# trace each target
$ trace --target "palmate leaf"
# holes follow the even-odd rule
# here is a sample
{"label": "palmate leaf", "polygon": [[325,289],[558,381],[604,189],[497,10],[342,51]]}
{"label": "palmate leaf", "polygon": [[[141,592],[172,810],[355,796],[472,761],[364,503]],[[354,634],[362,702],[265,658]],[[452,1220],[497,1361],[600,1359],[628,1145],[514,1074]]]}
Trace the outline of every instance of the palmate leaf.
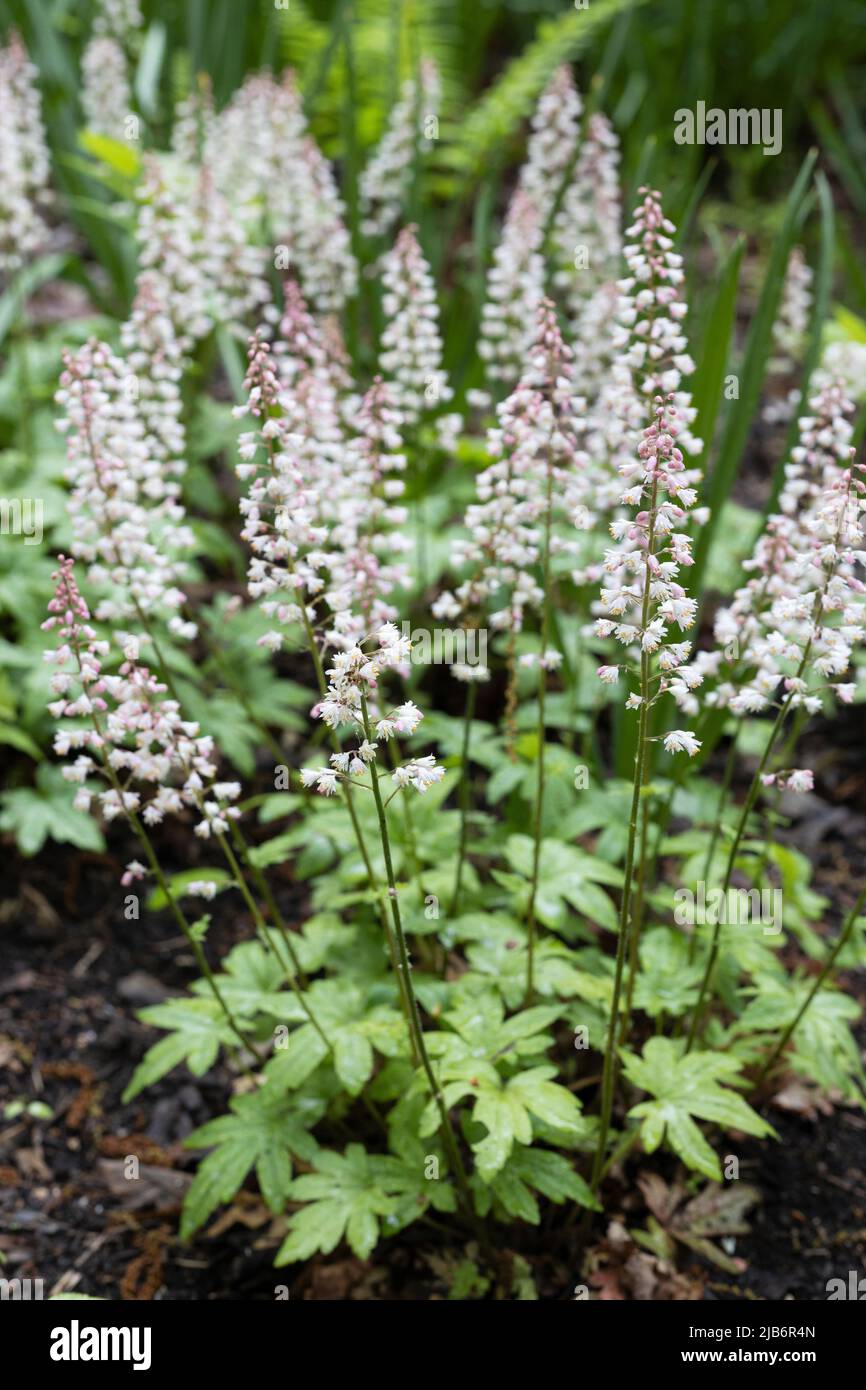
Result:
{"label": "palmate leaf", "polygon": [[444,1179],[425,1179],[423,1167],[389,1155],[369,1155],[360,1144],[350,1144],[343,1154],[321,1149],[312,1160],[315,1171],[296,1178],[290,1185],[289,1198],[305,1204],[289,1218],[289,1234],[277,1253],[275,1264],[282,1265],[305,1260],[317,1251],[329,1254],[344,1236],[353,1252],[361,1259],[367,1259],[382,1233],[393,1234],[431,1204],[441,1211],[455,1210],[454,1192]]}
{"label": "palmate leaf", "polygon": [[666,927],[660,927],[644,933],[640,945],[641,970],[637,978],[635,992],[635,1006],[654,1018],[667,1014],[678,1018],[696,1003],[702,972],[700,965],[690,965],[688,958],[689,948],[687,940],[681,933]]}
{"label": "palmate leaf", "polygon": [[525,1145],[532,1143],[531,1115],[558,1130],[580,1134],[583,1128],[579,1103],[571,1092],[551,1079],[556,1075],[555,1067],[535,1067],[514,1077],[497,1092],[482,1087],[473,1117],[488,1126],[488,1136],[473,1147],[478,1173],[487,1181],[502,1168],[511,1154],[515,1142]]}
{"label": "palmate leaf", "polygon": [[[439,750],[440,760],[453,759],[456,764],[460,762],[465,734],[465,723],[463,719],[431,709],[425,716],[423,729],[412,739],[413,746],[421,749],[433,742]],[[473,720],[471,724],[470,741],[470,761],[479,764],[492,772],[503,765],[504,741],[493,726],[482,720]],[[425,793],[423,804],[428,804],[428,796],[432,793]]]}
{"label": "palmate leaf", "polygon": [[558,829],[558,837],[567,843],[591,832],[604,831],[614,825],[624,827],[627,836],[628,817],[632,793],[631,783],[621,779],[613,778],[602,786],[588,786],[582,789],[576,805],[563,820]]}
{"label": "palmate leaf", "polygon": [[[273,944],[273,949],[267,952],[260,940],[240,943],[231,950],[223,962],[223,971],[217,978],[220,991],[233,1013],[246,1017],[268,1014],[282,1022],[300,1023],[307,1017],[296,995],[289,990],[285,980],[291,963],[279,933],[270,930],[266,936]],[[193,992],[203,997],[211,997],[208,981],[199,979],[192,985]]]}
{"label": "palmate leaf", "polygon": [[539,1005],[523,1010],[506,1020],[504,1002],[492,988],[480,988],[470,981],[455,993],[452,1005],[441,1018],[442,1030],[429,1034],[428,1047],[431,1056],[439,1059],[439,1076],[446,1080],[468,1079],[476,1072],[489,1078],[494,1086],[498,1081],[497,1063],[527,1055],[539,1055],[552,1045],[553,1039],[547,1030],[562,1011],[559,1005]]}
{"label": "palmate leaf", "polygon": [[75,809],[72,804],[74,792],[70,784],[63,779],[60,769],[48,763],[41,763],[37,769],[35,787],[24,787],[5,791],[0,798],[0,831],[14,832],[20,852],[29,857],[37,853],[49,838],[59,843],[69,843],[81,849],[100,852],[105,846],[103,835],[91,817]]}
{"label": "palmate leaf", "polygon": [[[618,920],[613,901],[599,885],[620,886],[623,878],[623,872],[609,863],[578,848],[553,839],[543,839],[541,846],[539,879],[535,905],[538,918],[554,930],[565,928],[569,919],[568,904],[591,922],[612,931],[617,931]],[[506,844],[506,859],[516,873],[528,881],[532,878],[534,847],[532,837],[525,835],[510,835]]]}
{"label": "palmate leaf", "polygon": [[167,1035],[151,1047],[137,1067],[123,1094],[124,1103],[130,1100],[152,1084],[184,1061],[194,1076],[204,1075],[216,1061],[220,1045],[236,1041],[216,1000],[212,997],[198,999],[174,999],[141,1010],[138,1015],[143,1021],[168,1030]]}
{"label": "palmate leaf", "polygon": [[[797,1073],[815,1081],[826,1090],[837,1089],[860,1105],[866,1104],[866,1081],[857,1043],[851,1029],[861,1012],[859,1004],[844,992],[829,988],[818,991],[793,1034],[792,1047],[785,1060]],[[781,1032],[796,1016],[812,988],[811,980],[793,981],[786,977],[760,976],[755,983],[755,995],[731,1031],[743,1035],[764,1031]]]}
{"label": "palmate leaf", "polygon": [[[732,925],[721,927],[718,975],[720,993],[724,990],[732,1008],[738,1007],[737,995],[740,979],[743,973],[753,977],[760,975],[784,975],[784,967],[779,956],[780,947],[785,937],[760,934]],[[698,934],[706,939],[713,929],[708,925],[697,927]]]}
{"label": "palmate leaf", "polygon": [[653,1153],[665,1139],[686,1165],[716,1180],[721,1180],[722,1174],[718,1159],[693,1117],[758,1136],[775,1135],[773,1129],[735,1092],[722,1086],[719,1080],[736,1078],[742,1066],[741,1060],[724,1053],[696,1052],[683,1056],[684,1042],[655,1036],[646,1043],[641,1059],[631,1052],[622,1052],[626,1074],[634,1084],[656,1098],[633,1106],[628,1115],[641,1121],[641,1137],[646,1153]]}
{"label": "palmate leaf", "polygon": [[[508,1007],[517,1009],[525,996],[527,972],[527,949],[525,929],[515,923],[494,923],[488,918],[488,927],[466,947],[466,955],[473,970],[492,979]],[[560,939],[549,937],[536,943],[533,974],[536,994],[543,998],[556,997],[566,1000],[578,997],[594,1003],[609,1001],[612,991],[612,980],[582,969],[580,955]]]}
{"label": "palmate leaf", "polygon": [[388,967],[387,950],[379,924],[365,923],[356,906],[357,901],[367,901],[366,895],[352,896],[351,906],[355,909],[356,925],[350,925],[339,917],[336,911],[318,913],[308,919],[303,928],[303,936],[297,948],[303,969],[313,975],[324,967],[348,979],[371,985],[382,977]]}
{"label": "palmate leaf", "polygon": [[[328,1059],[332,1060],[339,1079],[351,1096],[359,1094],[372,1074],[374,1063],[374,1048],[384,1056],[393,1057],[409,1049],[405,1023],[399,1011],[385,1004],[368,1005],[367,992],[348,981],[327,980],[315,982],[307,992],[306,997],[319,1025],[305,1020],[289,1034],[284,1045],[279,1045],[264,1069],[270,1084],[283,1090],[297,1089]],[[299,1020],[298,1009],[293,1007],[286,1022]]]}
{"label": "palmate leaf", "polygon": [[324,1101],[300,1111],[295,1100],[267,1086],[251,1094],[234,1098],[231,1102],[231,1114],[221,1116],[196,1130],[184,1142],[187,1148],[215,1147],[200,1165],[184,1201],[180,1231],[182,1240],[187,1238],[204,1223],[218,1206],[231,1200],[253,1168],[266,1204],[273,1213],[280,1213],[290,1190],[292,1174],[291,1154],[307,1162],[314,1160],[318,1147],[308,1130],[325,1109]]}
{"label": "palmate leaf", "polygon": [[[312,891],[315,908],[330,906],[340,887],[367,887],[367,873],[348,812],[343,802],[319,797],[306,799],[312,816],[303,825],[278,836],[273,853],[267,843],[253,851],[253,860],[259,864],[285,858],[292,847],[316,845],[317,863],[306,863],[306,848],[299,863],[305,878],[320,874]],[[442,781],[414,800],[412,805],[414,836],[422,860],[438,865],[439,885],[429,890],[444,898],[453,886],[453,871],[448,865],[455,851],[460,820],[456,812],[442,812],[442,803],[453,792],[458,779],[455,773],[448,773]],[[396,878],[409,878],[411,873],[410,837],[406,830],[403,797],[400,793],[387,811]],[[378,843],[378,828],[373,797],[367,793],[354,796],[354,809],[359,819],[375,876],[381,880],[385,879],[385,861]],[[326,867],[332,870],[326,876],[320,872]]]}
{"label": "palmate leaf", "polygon": [[[544,748],[545,778],[545,792],[542,821],[542,833],[562,839],[561,828],[574,806],[575,794],[574,782],[575,770],[575,755],[560,744],[545,743]],[[537,792],[538,739],[534,730],[518,739],[516,751],[523,761],[515,764],[506,759],[502,760],[488,783],[488,801],[493,804],[507,794],[517,791],[530,805],[534,804]],[[562,726],[571,729],[575,727],[574,711],[563,712]],[[549,698],[545,706],[547,727],[556,727],[556,721],[550,717]],[[533,701],[532,705],[537,723],[537,710]],[[518,711],[518,728],[521,722]]]}
{"label": "palmate leaf", "polygon": [[827,898],[810,887],[813,867],[807,856],[789,846],[771,841],[765,852],[779,870],[784,904],[784,927],[794,931],[806,951],[813,956],[823,957],[824,945],[820,938],[809,929],[809,923],[819,921],[828,902]]}
{"label": "palmate leaf", "polygon": [[[389,815],[392,850],[396,849],[403,874],[408,874],[412,863],[411,854],[414,846],[422,864],[434,867],[433,873],[441,876],[443,897],[453,882],[453,862],[459,838],[460,816],[456,810],[443,810],[443,804],[455,789],[459,780],[457,773],[449,772],[442,781],[420,797],[414,795],[411,804],[412,823],[410,828],[403,812],[404,792],[394,799]],[[425,889],[431,873],[428,868],[424,876]]]}
{"label": "palmate leaf", "polygon": [[[318,834],[313,831],[308,821],[303,821],[292,830],[278,835],[250,850],[250,860],[260,869],[292,859],[294,876],[299,880],[305,880],[321,874],[333,864],[337,856],[335,845],[326,835]],[[293,853],[299,846],[301,851],[297,855]]]}
{"label": "palmate leaf", "polygon": [[593,1210],[601,1209],[588,1184],[576,1171],[565,1156],[537,1147],[522,1147],[514,1150],[504,1167],[495,1177],[489,1187],[476,1186],[476,1196],[479,1202],[479,1214],[484,1215],[489,1208],[491,1196],[495,1196],[508,1213],[534,1224],[540,1222],[540,1211],[533,1189],[557,1204],[570,1200]]}
{"label": "palmate leaf", "polygon": [[[543,1065],[520,1072],[505,1083],[491,1064],[481,1057],[467,1057],[463,1060],[451,1059],[442,1068],[444,1074],[457,1077],[444,1085],[445,1102],[450,1107],[466,1097],[475,1097],[473,1120],[486,1128],[486,1135],[472,1144],[478,1176],[489,1183],[508,1161],[515,1144],[531,1145],[533,1137],[533,1118],[565,1134],[582,1135],[586,1130],[579,1103],[570,1090],[551,1079],[557,1075],[556,1067]],[[421,1136],[433,1134],[438,1127],[439,1117],[435,1102],[431,1100],[426,1107],[420,1125]],[[526,1010],[527,1015],[537,1010]]]}
{"label": "palmate leaf", "polygon": [[442,1161],[439,1155],[428,1155],[423,1152],[422,1145],[417,1141],[412,1152],[391,1155],[373,1156],[371,1162],[375,1176],[395,1202],[394,1208],[385,1219],[386,1234],[394,1234],[418,1218],[429,1206],[440,1212],[450,1213],[456,1210],[457,1202],[453,1184],[444,1176],[431,1176],[438,1169],[428,1168],[428,1158],[436,1157],[440,1166]]}
{"label": "palmate leaf", "polygon": [[[267,843],[253,850],[253,859],[261,865],[259,849],[267,854],[267,862],[276,862],[288,857],[288,851],[297,845],[327,839],[331,847],[330,873],[320,875],[313,885],[313,901],[316,909],[330,907],[335,896],[345,889],[355,888],[367,889],[368,876],[349,814],[342,800],[311,796],[308,792],[305,796],[308,815],[305,824],[278,837],[272,851]],[[374,875],[382,882],[385,878],[385,865],[378,839],[375,805],[369,793],[353,797],[356,812],[369,853]],[[402,868],[398,854],[394,872],[400,877]],[[389,812],[389,819],[395,824],[398,816]],[[432,795],[438,790],[435,786],[428,795]]]}
{"label": "palmate leaf", "polygon": [[823,990],[816,995],[794,1033],[794,1048],[789,1060],[795,1071],[814,1079],[825,1089],[838,1089],[847,1098],[866,1108],[866,1082],[858,1045],[850,1026],[860,1017],[861,1010],[856,1000],[839,991]]}

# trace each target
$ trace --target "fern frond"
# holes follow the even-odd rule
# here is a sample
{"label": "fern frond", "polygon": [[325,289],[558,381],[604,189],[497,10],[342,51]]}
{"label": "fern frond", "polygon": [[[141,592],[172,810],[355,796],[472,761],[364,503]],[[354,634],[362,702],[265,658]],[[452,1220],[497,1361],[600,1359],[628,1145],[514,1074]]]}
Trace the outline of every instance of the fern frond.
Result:
{"label": "fern frond", "polygon": [[647,0],[594,0],[587,9],[576,10],[540,24],[536,38],[487,91],[459,127],[445,133],[446,137],[439,152],[439,164],[466,182],[479,176],[513,138],[556,68],[563,63],[571,62],[599,37],[610,23],[625,9],[644,4]]}
{"label": "fern frond", "polygon": [[275,10],[275,18],[278,26],[280,54],[282,61],[297,72],[302,90],[306,90],[327,47],[331,36],[331,26],[315,19],[303,0],[291,0],[289,8]]}
{"label": "fern frond", "polygon": [[[458,7],[448,0],[355,0],[351,8],[351,40],[354,75],[353,126],[359,148],[364,151],[379,139],[402,82],[416,70],[420,58],[432,58],[437,64],[442,90],[443,108],[455,122],[467,99],[467,85],[474,75],[466,66],[467,45]],[[339,154],[339,134],[347,87],[346,57],[340,6],[336,7],[332,25],[316,22],[302,0],[293,0],[288,10],[279,12],[281,59],[296,70],[307,101],[307,112],[316,135],[329,153]]]}

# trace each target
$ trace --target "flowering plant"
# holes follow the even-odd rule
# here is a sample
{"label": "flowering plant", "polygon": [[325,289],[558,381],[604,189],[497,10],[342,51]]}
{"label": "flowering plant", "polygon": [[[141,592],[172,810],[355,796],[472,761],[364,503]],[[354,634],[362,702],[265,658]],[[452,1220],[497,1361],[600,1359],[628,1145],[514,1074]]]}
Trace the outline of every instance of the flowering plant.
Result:
{"label": "flowering plant", "polygon": [[[792,1079],[832,1102],[866,1103],[866,1076],[851,1032],[859,1007],[835,982],[836,967],[863,963],[861,889],[829,933],[795,818],[831,787],[813,744],[818,723],[861,702],[866,499],[848,357],[815,351],[826,287],[813,295],[796,199],[763,303],[768,380],[785,398],[748,405],[780,461],[766,516],[724,495],[724,385],[740,247],[723,266],[718,290],[685,273],[689,247],[654,188],[640,185],[633,215],[624,220],[619,133],[593,96],[586,113],[570,67],[550,63],[528,126],[523,167],[480,197],[472,241],[438,244],[427,213],[448,186],[438,123],[453,141],[453,73],[423,55],[399,72],[392,111],[370,127],[366,165],[335,163],[294,73],[249,75],[230,96],[204,82],[180,94],[167,147],[117,153],[118,128],[144,87],[138,4],[101,5],[80,62],[89,145],[117,162],[106,179],[131,273],[119,317],[89,315],[63,345],[53,402],[66,457],[57,464],[44,671],[33,683],[58,764],[51,796],[75,834],[122,853],[123,900],[168,913],[197,969],[182,997],[141,1011],[162,1034],[131,1069],[123,1103],[140,1109],[162,1078],[214,1070],[229,1108],[185,1137],[200,1159],[184,1201],[180,1232],[190,1237],[249,1182],[276,1220],[275,1262],[294,1267],[345,1242],[361,1260],[414,1223],[421,1242],[445,1228],[502,1292],[527,1289],[510,1242],[522,1224],[555,1228],[588,1272],[606,1258],[601,1225],[612,1194],[663,1146],[693,1181],[719,1182],[726,1134],[774,1137],[767,1110]],[[0,50],[6,181],[0,196],[0,273],[16,275],[43,246],[55,207],[34,71],[17,38]],[[14,830],[28,788],[4,795],[2,828]],[[763,913],[765,892],[784,895],[781,912]]]}

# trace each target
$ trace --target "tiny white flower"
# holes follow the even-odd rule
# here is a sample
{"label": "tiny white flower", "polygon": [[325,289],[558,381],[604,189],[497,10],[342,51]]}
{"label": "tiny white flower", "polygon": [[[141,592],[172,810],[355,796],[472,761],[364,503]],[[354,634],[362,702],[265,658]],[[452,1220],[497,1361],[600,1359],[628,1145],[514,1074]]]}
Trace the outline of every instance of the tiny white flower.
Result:
{"label": "tiny white flower", "polygon": [[674,730],[664,736],[663,743],[666,751],[671,752],[685,751],[691,757],[696,755],[700,749],[702,743],[690,731]]}

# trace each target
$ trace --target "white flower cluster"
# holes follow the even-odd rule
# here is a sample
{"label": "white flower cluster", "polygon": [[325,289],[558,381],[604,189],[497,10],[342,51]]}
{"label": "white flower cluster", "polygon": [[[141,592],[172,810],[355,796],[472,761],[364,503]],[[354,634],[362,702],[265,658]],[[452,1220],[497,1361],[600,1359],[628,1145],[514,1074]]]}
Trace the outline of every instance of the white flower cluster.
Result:
{"label": "white flower cluster", "polygon": [[[696,413],[682,381],[695,370],[682,325],[688,311],[679,291],[683,281],[682,258],[672,250],[675,227],[664,215],[658,194],[643,187],[632,225],[627,229],[624,253],[629,275],[618,282],[617,324],[612,333],[614,356],[588,418],[586,446],[592,455],[608,459],[608,481],[599,481],[596,491],[599,510],[630,506],[639,489],[619,497],[621,480],[636,475],[635,453],[646,447],[646,434],[640,443],[647,416],[647,396],[653,400],[653,413],[658,419],[658,397],[675,410],[677,450],[680,455],[700,453],[703,444],[690,433]],[[681,469],[677,485],[689,499],[687,509],[694,507],[695,487],[702,477],[700,470]],[[598,574],[595,564],[574,575],[577,583]],[[703,524],[709,512],[699,507],[690,514],[693,524]]]}
{"label": "white flower cluster", "polygon": [[177,327],[183,315],[165,266],[140,270],[131,315],[120,327],[122,356],[114,356],[104,345],[92,343],[68,361],[58,400],[72,409],[58,428],[70,430],[70,478],[74,486],[70,508],[75,530],[73,553],[89,563],[88,579],[102,587],[111,586],[97,609],[100,617],[112,620],[143,614],[168,619],[170,630],[187,642],[197,634],[196,624],[183,620],[177,612],[185,597],[177,586],[185,566],[180,557],[194,544],[180,496],[186,448],[181,387],[185,362]]}
{"label": "white flower cluster", "polygon": [[789,255],[779,315],[773,327],[773,337],[780,356],[770,362],[771,369],[788,372],[797,366],[804,346],[808,330],[812,299],[811,287],[813,275],[801,247],[794,247]]}
{"label": "white flower cluster", "polygon": [[678,419],[678,447],[688,455],[700,454],[703,444],[689,432],[696,413],[682,382],[696,370],[682,325],[689,310],[679,291],[684,281],[683,257],[673,250],[676,226],[664,216],[659,192],[641,188],[642,201],[635,210],[633,224],[626,230],[624,252],[628,275],[620,281],[619,330],[615,336],[615,347],[621,352],[624,363],[631,369],[638,389],[645,397],[672,396]]}
{"label": "white flower cluster", "polygon": [[616,278],[622,248],[619,176],[619,141],[613,126],[602,113],[593,113],[588,119],[573,177],[567,186],[553,229],[554,243],[563,267],[555,275],[555,283],[565,290],[573,334],[581,348],[581,383],[585,382],[584,353],[599,353],[597,330],[600,310],[594,303],[598,290]]}
{"label": "white flower cluster", "polygon": [[208,74],[199,74],[196,82],[184,96],[179,99],[175,107],[171,136],[171,149],[180,160],[192,167],[204,160],[205,152],[213,142],[215,114],[212,85]]}
{"label": "white flower cluster", "polygon": [[852,405],[839,384],[822,388],[809,400],[812,413],[799,421],[799,443],[792,452],[777,514],[771,516],[746,568],[754,575],[715,618],[715,636],[720,648],[736,653],[741,679],[721,682],[708,699],[739,715],[764,711],[773,701],[781,683],[792,707],[802,706],[810,715],[818,712],[828,691],[846,704],[854,698],[854,683],[827,680],[847,674],[854,645],[864,639],[863,584],[859,570],[866,560],[863,544],[863,483],[854,475],[863,469],[852,464]]}
{"label": "white flower cluster", "polygon": [[[130,316],[121,326],[121,346],[130,375],[129,386],[146,431],[145,445],[151,461],[161,461],[160,481],[180,476],[185,468],[185,433],[182,421],[181,383],[183,372],[183,359],[172,319],[160,297],[161,283],[151,271],[143,271],[137,280],[137,290]],[[148,495],[159,497],[159,484],[147,489]]]}
{"label": "white flower cluster", "polygon": [[406,523],[408,509],[399,501],[405,488],[401,475],[406,466],[399,429],[400,419],[387,386],[378,376],[364,397],[357,412],[354,437],[348,439],[344,454],[345,471],[342,487],[335,496],[335,514],[331,530],[330,585],[325,596],[334,618],[326,638],[336,646],[356,645],[362,636],[399,616],[388,596],[396,589],[409,586],[409,569],[400,558],[412,549],[412,540],[398,529]]}
{"label": "white flower cluster", "polygon": [[[612,512],[618,508],[621,489],[620,468],[630,462],[646,418],[646,402],[636,389],[632,369],[612,347],[612,338],[617,330],[619,291],[615,285],[604,285],[592,298],[582,325],[582,337],[576,345],[583,371],[581,381],[585,383],[590,402],[586,422],[586,448],[592,458],[606,461],[607,467],[597,486],[599,511]],[[594,349],[587,350],[584,343],[593,326],[590,312],[598,314]]]}
{"label": "white flower cluster", "polygon": [[[300,288],[294,280],[289,279],[284,282],[284,307],[281,319],[275,307],[265,309],[265,321],[278,323],[279,335],[272,343],[271,348],[280,382],[285,390],[304,392],[315,388],[316,398],[311,404],[315,407],[316,417],[306,422],[306,428],[324,437],[343,427],[350,428],[356,419],[361,399],[354,387],[350,360],[346,351],[339,320],[335,314],[316,319],[308,308]],[[315,382],[305,382],[309,374],[315,378]]]}
{"label": "white flower cluster", "polygon": [[[337,454],[309,431],[296,437],[290,419],[280,414],[285,397],[272,354],[260,332],[251,339],[246,383],[249,412],[262,422],[259,430],[245,433],[239,440],[240,461],[235,469],[241,481],[249,484],[247,495],[241,499],[240,510],[245,522],[241,533],[253,552],[248,568],[248,588],[252,598],[263,598],[262,610],[283,625],[317,621],[313,601],[325,590],[328,530],[321,515],[321,487],[338,481]],[[283,634],[276,629],[261,640],[274,651],[283,644]]]}
{"label": "white flower cluster", "polygon": [[[536,570],[549,533],[551,554],[569,553],[575,543],[552,531],[554,517],[565,520],[566,527],[584,529],[592,522],[592,476],[585,453],[580,448],[580,419],[584,402],[574,393],[571,350],[563,343],[552,304],[545,299],[537,311],[532,344],[525,363],[523,381],[498,409],[498,426],[488,433],[488,451],[495,461],[476,478],[477,502],[468,508],[464,523],[471,536],[454,544],[453,560],[456,567],[472,566],[472,575],[453,592],[445,591],[432,606],[435,617],[454,618],[471,609],[483,608],[498,595],[507,595],[507,604],[488,615],[492,627],[513,633],[521,631],[527,609],[539,609],[546,598]],[[550,670],[559,663],[559,653],[542,653],[541,662]]]}
{"label": "white flower cluster", "polygon": [[132,97],[128,76],[127,61],[122,47],[115,39],[108,37],[95,37],[88,42],[82,56],[82,77],[81,100],[86,124],[89,130],[117,141],[124,137],[124,123],[130,114]]}
{"label": "white flower cluster", "polygon": [[432,142],[430,132],[437,124],[441,92],[438,69],[433,61],[425,58],[420,64],[417,78],[412,76],[403,83],[399,98],[390,113],[384,133],[361,175],[359,183],[360,205],[363,218],[360,229],[367,237],[384,236],[390,233],[399,221],[414,174],[416,159],[431,148]]}
{"label": "white flower cluster", "polygon": [[261,640],[275,651],[283,644],[284,627],[307,621],[334,647],[354,646],[360,636],[397,615],[387,596],[408,578],[399,557],[410,545],[398,530],[405,520],[405,510],[399,503],[405,459],[401,451],[400,418],[387,385],[377,378],[362,401],[355,403],[350,428],[339,395],[344,382],[342,362],[329,351],[327,340],[305,306],[297,286],[288,283],[279,339],[270,346],[260,331],[251,342],[247,387],[250,403],[236,413],[251,413],[261,426],[241,437],[238,475],[249,487],[240,507],[244,518],[243,534],[253,553],[248,572],[250,594],[263,599],[262,610],[281,625]]}
{"label": "white flower cluster", "polygon": [[[48,707],[54,719],[76,721],[69,727],[60,727],[54,738],[54,751],[61,757],[78,754],[63,770],[63,776],[79,788],[75,798],[76,810],[89,811],[94,795],[87,780],[95,775],[111,784],[95,796],[103,818],[108,821],[122,815],[138,814],[146,825],[153,825],[190,807],[199,817],[194,833],[203,838],[224,834],[241,812],[232,804],[240,794],[239,783],[217,781],[217,756],[212,738],[200,735],[199,724],[183,720],[176,701],[164,699],[166,689],[139,660],[138,639],[128,634],[116,633],[123,659],[115,675],[102,671],[111,644],[97,639],[86,604],[78,589],[71,560],[62,558],[55,578],[56,589],[43,630],[57,630],[60,644],[44,654],[55,670],[49,682],[54,699]],[[138,866],[132,866],[126,872],[136,878]]]}
{"label": "white flower cluster", "polygon": [[[620,470],[629,484],[620,501],[625,506],[638,509],[634,518],[618,518],[609,527],[616,545],[605,554],[604,571],[615,581],[601,589],[602,616],[595,625],[598,637],[612,637],[640,654],[640,687],[630,692],[625,707],[635,709],[654,704],[665,692],[677,695],[680,687],[694,688],[703,678],[687,666],[692,643],[669,638],[672,627],[683,633],[694,625],[698,606],[679,582],[680,569],[692,565],[691,539],[681,527],[696,498],[695,489],[687,484],[682,450],[678,446],[679,425],[678,412],[672,397],[655,397],[655,419],[644,431],[635,459]],[[702,744],[689,731],[675,730],[664,736],[664,747],[668,752],[684,751],[694,757]],[[603,682],[612,683],[619,678],[620,665],[603,665],[597,673]]]}
{"label": "white flower cluster", "polygon": [[[600,511],[614,511],[620,491],[618,467],[630,457],[645,420],[645,408],[635,388],[631,369],[616,349],[621,298],[618,284],[622,251],[618,139],[612,126],[600,112],[590,115],[573,178],[569,184],[553,229],[562,268],[554,275],[554,283],[564,291],[579,375],[580,388],[587,401],[585,446],[591,458],[607,461],[606,474],[597,480],[596,494]],[[598,570],[591,565],[576,579],[578,583],[598,579]]]}
{"label": "white flower cluster", "polygon": [[442,347],[435,287],[431,273],[418,241],[415,226],[409,226],[400,231],[394,246],[382,259],[383,309],[387,322],[381,338],[380,371],[392,390],[395,404],[406,424],[415,425],[424,411],[450,399],[452,393],[442,366]]}
{"label": "white flower cluster", "polygon": [[[384,713],[377,710],[366,716],[364,702],[373,699],[381,677],[386,670],[406,668],[412,643],[392,624],[384,624],[376,634],[378,649],[367,654],[360,645],[338,652],[328,673],[327,696],[315,707],[314,714],[334,730],[346,725],[354,728],[359,741],[354,751],[342,751],[331,755],[330,767],[301,769],[303,786],[314,787],[323,795],[334,795],[341,780],[362,777],[377,756],[379,743],[398,736],[410,736],[415,733],[423,717],[422,713],[411,700]],[[431,754],[408,760],[393,771],[392,778],[396,788],[413,786],[420,794],[444,777],[444,768],[438,765]]]}
{"label": "white flower cluster", "polygon": [[580,119],[583,107],[569,67],[563,64],[555,71],[549,84],[540,97],[531,121],[531,130],[527,148],[527,157],[520,171],[519,188],[531,198],[537,208],[542,226],[546,223],[553,209],[564,179],[574,160],[578,144]]}
{"label": "white flower cluster", "polygon": [[[478,348],[489,383],[500,382],[510,389],[520,380],[524,361],[532,343],[538,311],[545,294],[545,267],[543,253],[546,226],[577,150],[582,103],[567,65],[559,67],[543,93],[533,114],[526,158],[507,211],[487,281]],[[472,391],[469,403],[483,409],[491,404],[487,391]]]}
{"label": "white flower cluster", "polygon": [[13,34],[5,47],[0,47],[0,274],[9,275],[17,271],[46,245],[48,230],[42,214],[50,199],[48,188],[50,163],[41,111],[41,101],[37,85],[37,72],[17,34]]}
{"label": "white flower cluster", "polygon": [[[802,248],[794,247],[789,255],[779,312],[772,331],[777,354],[768,362],[768,370],[776,376],[787,378],[797,371],[800,365],[807,337],[812,300],[811,288],[813,273],[806,260]],[[783,399],[769,402],[763,410],[763,418],[770,424],[785,423],[794,417],[800,402],[800,391],[793,386]]]}
{"label": "white flower cluster", "polygon": [[195,627],[183,622],[178,612],[185,598],[178,586],[184,567],[182,555],[194,545],[180,500],[179,463],[166,454],[165,443],[172,444],[170,418],[175,408],[170,402],[176,383],[169,363],[166,381],[169,394],[169,418],[150,407],[142,416],[137,400],[139,378],[125,361],[104,344],[93,341],[63,358],[65,366],[56,398],[64,413],[57,427],[67,435],[68,477],[72,487],[68,510],[74,534],[73,555],[88,564],[88,579],[104,596],[96,609],[97,618],[115,623],[139,614],[167,617],[170,629],[186,640],[195,634]]}
{"label": "white flower cluster", "polygon": [[259,236],[262,218],[278,249],[286,246],[291,267],[296,273],[308,301],[320,312],[339,311],[357,290],[358,270],[345,220],[345,211],[331,168],[308,131],[294,75],[288,70],[279,81],[264,73],[247,78],[224,110],[214,119],[206,135],[203,157],[222,196],[251,235]]}
{"label": "white flower cluster", "polygon": [[[518,382],[532,340],[539,307],[544,297],[545,268],[542,253],[543,226],[538,205],[530,195],[518,188],[511,199],[499,243],[494,251],[493,262],[488,274],[477,353],[485,364],[487,380],[513,387]],[[486,405],[489,399],[476,393],[472,400],[479,405]]]}
{"label": "white flower cluster", "polygon": [[143,20],[139,0],[98,0],[93,26],[94,34],[101,37],[109,37],[123,43],[128,41],[133,32],[142,28]]}
{"label": "white flower cluster", "polygon": [[139,245],[139,267],[150,273],[153,290],[172,320],[181,350],[186,354],[217,325],[242,324],[269,296],[263,251],[248,244],[244,231],[216,186],[208,166],[200,168],[191,187],[170,187],[168,167],[151,155],[146,160],[136,235]]}
{"label": "white flower cluster", "polygon": [[825,384],[841,383],[847,395],[860,404],[866,399],[866,342],[846,339],[838,339],[827,344],[823,351],[820,363],[813,376],[812,384],[816,389]]}

